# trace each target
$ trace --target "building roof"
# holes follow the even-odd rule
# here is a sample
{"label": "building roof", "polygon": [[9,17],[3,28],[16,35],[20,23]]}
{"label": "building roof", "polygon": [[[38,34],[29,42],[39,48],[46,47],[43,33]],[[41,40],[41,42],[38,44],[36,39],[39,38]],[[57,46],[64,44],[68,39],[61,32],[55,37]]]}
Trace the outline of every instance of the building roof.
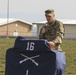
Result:
{"label": "building roof", "polygon": [[7,18],[0,18],[0,26],[4,25],[8,23],[11,23],[16,21],[20,21],[27,24],[32,25],[32,23],[27,22],[20,19],[9,18],[7,21]]}
{"label": "building roof", "polygon": [[[56,19],[62,22],[64,24],[75,24],[76,26],[76,20],[71,19],[73,20],[69,19]],[[32,24],[44,24],[48,21],[43,21],[34,23]]]}
{"label": "building roof", "polygon": [[76,20],[72,19],[57,19],[59,20],[64,24],[76,24]]}

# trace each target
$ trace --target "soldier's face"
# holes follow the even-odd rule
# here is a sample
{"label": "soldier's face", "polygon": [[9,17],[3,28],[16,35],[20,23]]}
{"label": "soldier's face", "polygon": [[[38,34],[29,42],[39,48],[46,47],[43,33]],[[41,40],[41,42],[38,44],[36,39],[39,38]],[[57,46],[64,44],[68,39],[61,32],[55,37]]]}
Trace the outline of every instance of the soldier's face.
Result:
{"label": "soldier's face", "polygon": [[54,16],[53,15],[51,16],[46,16],[46,19],[49,23],[54,21]]}

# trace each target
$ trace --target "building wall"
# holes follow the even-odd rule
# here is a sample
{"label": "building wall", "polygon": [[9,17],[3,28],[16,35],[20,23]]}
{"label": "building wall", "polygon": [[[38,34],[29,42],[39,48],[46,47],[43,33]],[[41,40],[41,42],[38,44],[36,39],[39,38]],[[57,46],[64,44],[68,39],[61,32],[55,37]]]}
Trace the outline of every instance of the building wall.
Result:
{"label": "building wall", "polygon": [[67,39],[76,39],[76,25],[64,25],[65,27],[65,34],[64,38]]}
{"label": "building wall", "polygon": [[40,31],[43,25],[37,25],[37,36],[39,36]]}
{"label": "building wall", "polygon": [[37,36],[39,39],[39,34],[41,29],[43,25],[44,24],[41,24],[37,25]]}
{"label": "building wall", "polygon": [[[18,21],[8,24],[8,35],[11,36],[18,36],[16,35],[21,36],[32,36],[32,26],[19,21]],[[7,25],[4,25],[0,26],[0,35],[5,36],[7,35]]]}

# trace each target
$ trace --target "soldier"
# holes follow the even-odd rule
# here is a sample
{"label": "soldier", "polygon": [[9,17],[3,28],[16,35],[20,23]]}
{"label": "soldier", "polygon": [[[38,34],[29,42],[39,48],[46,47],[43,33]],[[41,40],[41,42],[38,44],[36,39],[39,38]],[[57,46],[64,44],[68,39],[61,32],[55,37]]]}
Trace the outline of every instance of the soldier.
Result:
{"label": "soldier", "polygon": [[[55,19],[54,9],[53,11],[53,9],[49,9],[45,11],[45,16],[47,21],[46,25],[41,28],[39,36],[39,39],[43,39],[48,40],[48,41],[50,44],[51,48],[56,50],[62,51],[61,47],[60,47],[62,43],[62,41],[64,34],[64,28],[63,23]],[[52,47],[53,47],[54,48],[52,48]]]}

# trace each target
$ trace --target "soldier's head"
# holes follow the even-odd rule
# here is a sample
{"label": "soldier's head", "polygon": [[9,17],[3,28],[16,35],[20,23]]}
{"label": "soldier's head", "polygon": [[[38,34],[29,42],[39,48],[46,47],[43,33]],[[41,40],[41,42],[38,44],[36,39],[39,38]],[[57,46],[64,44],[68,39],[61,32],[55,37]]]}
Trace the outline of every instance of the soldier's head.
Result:
{"label": "soldier's head", "polygon": [[45,12],[45,16],[47,21],[49,22],[53,22],[54,21],[55,13],[54,15],[54,10],[52,9],[47,9]]}

